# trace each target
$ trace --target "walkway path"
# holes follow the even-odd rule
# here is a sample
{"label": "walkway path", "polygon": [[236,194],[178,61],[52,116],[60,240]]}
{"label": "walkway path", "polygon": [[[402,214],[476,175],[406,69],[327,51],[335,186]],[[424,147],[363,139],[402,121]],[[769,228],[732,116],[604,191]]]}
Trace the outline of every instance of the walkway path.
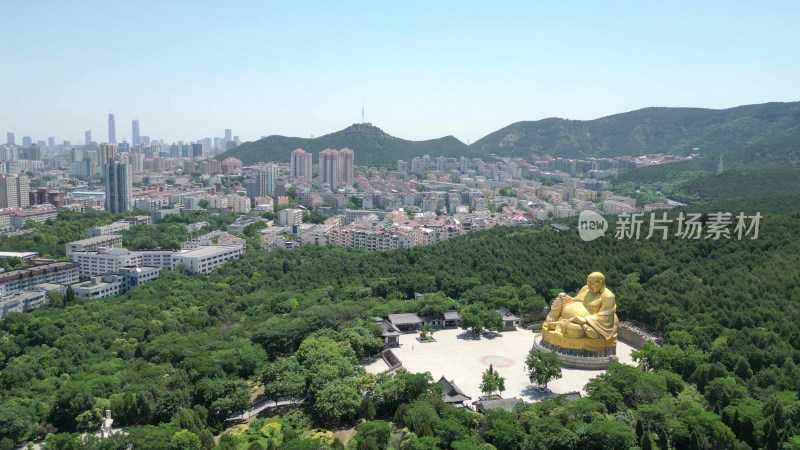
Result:
{"label": "walkway path", "polygon": [[281,400],[276,403],[274,400],[263,398],[254,402],[250,410],[230,416],[226,421],[243,421],[256,416],[265,410],[278,407],[298,404],[302,402],[302,400]]}

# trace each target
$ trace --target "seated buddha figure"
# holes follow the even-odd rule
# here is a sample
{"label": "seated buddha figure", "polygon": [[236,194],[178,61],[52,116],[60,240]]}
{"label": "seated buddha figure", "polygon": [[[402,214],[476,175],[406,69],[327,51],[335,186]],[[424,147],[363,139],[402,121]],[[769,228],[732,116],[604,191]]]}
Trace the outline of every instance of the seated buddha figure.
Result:
{"label": "seated buddha figure", "polygon": [[615,313],[616,309],[615,296],[605,285],[605,279],[602,273],[594,272],[587,277],[587,283],[573,298],[562,292],[552,303],[550,312],[543,325],[543,339],[551,344],[568,348],[581,348],[589,350],[598,350],[605,346],[616,345],[618,319]]}

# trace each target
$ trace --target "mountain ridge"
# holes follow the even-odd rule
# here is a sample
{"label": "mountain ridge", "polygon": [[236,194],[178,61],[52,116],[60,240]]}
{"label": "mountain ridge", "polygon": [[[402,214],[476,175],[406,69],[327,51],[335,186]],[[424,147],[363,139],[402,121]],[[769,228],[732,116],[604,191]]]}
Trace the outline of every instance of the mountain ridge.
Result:
{"label": "mountain ridge", "polygon": [[235,157],[248,164],[264,161],[289,162],[291,151],[299,147],[316,154],[326,148],[349,148],[354,149],[358,165],[393,165],[400,159],[408,161],[416,156],[478,157],[493,161],[495,156],[529,158],[534,154],[568,158],[631,156],[653,153],[687,154],[697,152],[711,156],[742,150],[762,140],[775,138],[800,125],[800,102],[771,102],[724,109],[669,107],[650,107],[585,121],[552,117],[534,121],[518,121],[489,134],[468,146],[451,135],[423,141],[410,141],[390,135],[371,123],[359,123],[314,139],[273,135],[257,141],[247,142],[216,157],[220,159]]}
{"label": "mountain ridge", "polygon": [[348,126],[344,129],[315,138],[301,138],[273,135],[257,141],[247,142],[218,156],[217,159],[235,157],[242,160],[246,165],[262,161],[289,162],[291,151],[300,148],[312,153],[317,153],[327,148],[349,148],[355,151],[357,164],[362,165],[392,165],[401,159],[409,161],[413,157],[427,154],[433,157],[441,156],[454,157],[464,156],[471,157],[478,157],[482,156],[452,135],[421,141],[410,141],[390,135],[378,127],[368,123],[360,123]]}
{"label": "mountain ridge", "polygon": [[535,121],[520,121],[489,134],[473,143],[470,147],[498,155],[528,157],[535,153],[568,158],[635,156],[650,153],[667,153],[686,154],[694,152],[697,147],[703,154],[716,154],[741,148],[800,125],[800,102],[773,102],[720,109],[669,107],[650,107],[586,121],[552,118]]}

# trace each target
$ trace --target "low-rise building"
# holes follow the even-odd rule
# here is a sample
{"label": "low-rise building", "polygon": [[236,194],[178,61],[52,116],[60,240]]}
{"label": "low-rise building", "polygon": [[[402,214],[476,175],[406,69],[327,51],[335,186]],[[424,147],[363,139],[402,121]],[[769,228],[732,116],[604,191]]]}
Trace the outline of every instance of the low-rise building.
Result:
{"label": "low-rise building", "polygon": [[65,284],[71,284],[79,281],[79,264],[72,262],[57,262],[53,261],[21,269],[10,271],[0,274],[0,296],[26,290],[38,284],[44,283]]}
{"label": "low-rise building", "polygon": [[68,258],[72,252],[85,252],[96,251],[102,248],[122,247],[122,235],[111,234],[92,237],[68,243],[65,245],[66,255]]}
{"label": "low-rise building", "polygon": [[422,321],[416,313],[405,313],[401,314],[391,314],[388,316],[389,322],[390,322],[401,331],[418,331],[422,323]]}
{"label": "low-rise building", "polygon": [[384,319],[380,317],[376,317],[375,320],[378,325],[382,328],[382,337],[384,341],[384,347],[395,347],[399,346],[399,338],[402,333],[398,328],[389,321]]}
{"label": "low-rise building", "polygon": [[27,221],[31,221],[39,223],[43,223],[48,220],[57,218],[57,210],[53,208],[49,208],[47,209],[43,209],[27,211],[17,211],[12,214],[10,219],[11,227],[17,229],[22,229]]}
{"label": "low-rise building", "polygon": [[455,384],[454,380],[448,380],[443,376],[436,382],[442,385],[442,400],[448,404],[459,407],[463,407],[465,402],[472,399],[468,396]]}
{"label": "low-rise building", "polygon": [[130,229],[131,223],[126,221],[119,221],[106,225],[97,227],[89,228],[85,230],[87,237],[94,237],[99,236],[116,234],[121,231]]}
{"label": "low-rise building", "polygon": [[39,308],[45,304],[47,300],[46,291],[40,290],[25,290],[6,295],[0,297],[0,320],[4,319],[9,313],[16,312],[27,312]]}
{"label": "low-rise building", "polygon": [[521,319],[517,316],[510,312],[507,308],[503,307],[498,307],[494,310],[501,314],[504,325],[504,330],[514,330],[520,325]]}
{"label": "low-rise building", "polygon": [[179,214],[181,209],[175,208],[171,209],[163,209],[151,211],[151,216],[152,222],[158,224],[165,216],[173,214]]}
{"label": "low-rise building", "polygon": [[98,298],[105,298],[116,295],[121,295],[124,291],[124,278],[119,275],[110,274],[102,276],[92,276],[89,280],[71,285],[77,298],[85,299]]}
{"label": "low-rise building", "polygon": [[115,273],[124,267],[135,267],[143,265],[143,252],[133,252],[123,248],[102,248],[97,251],[88,251],[82,252],[74,251],[69,254],[70,261],[80,263],[80,275],[82,279],[105,275],[111,273]]}
{"label": "low-rise building", "polygon": [[177,252],[172,255],[172,268],[173,270],[180,266],[190,273],[209,273],[215,268],[232,259],[239,258],[244,250],[239,245],[214,245],[212,246],[207,246],[192,250]]}

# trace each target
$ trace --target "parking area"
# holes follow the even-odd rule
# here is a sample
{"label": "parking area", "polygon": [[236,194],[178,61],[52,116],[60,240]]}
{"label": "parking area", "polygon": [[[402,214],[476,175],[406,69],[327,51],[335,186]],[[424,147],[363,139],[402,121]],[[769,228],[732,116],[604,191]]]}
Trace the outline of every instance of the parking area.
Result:
{"label": "parking area", "polygon": [[[502,394],[503,398],[518,397],[530,402],[540,399],[543,394],[535,385],[531,384],[527,376],[525,361],[532,346],[534,334],[529,330],[505,331],[489,337],[474,338],[470,333],[460,329],[446,329],[437,331],[434,335],[436,342],[426,343],[417,342],[415,334],[405,334],[400,337],[401,347],[392,349],[401,361],[406,369],[412,372],[422,372],[429,371],[436,382],[442,375],[453,382],[475,401],[481,394],[479,387],[483,373],[491,364],[505,379],[506,390]],[[556,394],[579,391],[584,395],[583,388],[587,381],[604,371],[598,370],[580,370],[563,368],[562,378],[551,382],[547,387]],[[631,355],[632,348],[621,341],[616,349],[621,363],[634,364]],[[379,372],[386,369],[386,365],[377,361],[366,369],[372,372]]]}

